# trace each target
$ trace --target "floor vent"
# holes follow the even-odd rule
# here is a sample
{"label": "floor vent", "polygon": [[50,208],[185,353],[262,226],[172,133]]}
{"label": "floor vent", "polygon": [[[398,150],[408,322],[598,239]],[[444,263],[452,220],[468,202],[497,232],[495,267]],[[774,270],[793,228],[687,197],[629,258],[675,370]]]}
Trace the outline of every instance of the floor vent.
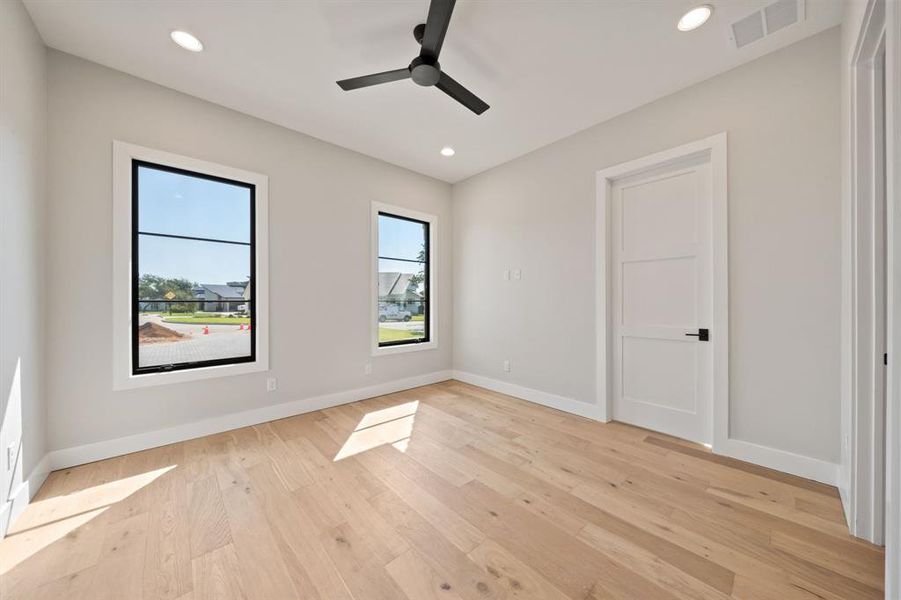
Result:
{"label": "floor vent", "polygon": [[737,48],[741,48],[777,31],[803,20],[804,16],[804,0],[778,0],[778,1],[733,23],[731,27],[732,31],[732,38]]}

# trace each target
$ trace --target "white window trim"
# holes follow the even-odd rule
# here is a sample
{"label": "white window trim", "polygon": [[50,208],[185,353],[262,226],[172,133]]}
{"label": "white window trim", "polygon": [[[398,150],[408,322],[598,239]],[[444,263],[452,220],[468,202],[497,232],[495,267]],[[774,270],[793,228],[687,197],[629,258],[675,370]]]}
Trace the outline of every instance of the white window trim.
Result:
{"label": "white window trim", "polygon": [[[371,328],[371,356],[382,356],[410,352],[436,349],[438,345],[437,330],[438,298],[438,266],[437,261],[438,249],[438,216],[420,212],[403,207],[373,201],[371,207],[371,314],[370,318]],[[378,217],[380,211],[429,223],[429,279],[428,283],[429,295],[429,324],[430,340],[426,342],[385,347],[379,347],[378,309],[379,257],[379,226]]]}
{"label": "white window trim", "polygon": [[[123,390],[266,371],[269,367],[269,287],[268,256],[268,176],[119,141],[113,141],[113,253],[113,311],[113,390]],[[177,371],[132,375],[131,328],[131,315],[132,171],[131,166],[134,159],[165,165],[249,183],[256,186],[255,201],[256,248],[255,285],[257,323],[263,324],[256,331],[256,358],[254,362],[212,366]]]}

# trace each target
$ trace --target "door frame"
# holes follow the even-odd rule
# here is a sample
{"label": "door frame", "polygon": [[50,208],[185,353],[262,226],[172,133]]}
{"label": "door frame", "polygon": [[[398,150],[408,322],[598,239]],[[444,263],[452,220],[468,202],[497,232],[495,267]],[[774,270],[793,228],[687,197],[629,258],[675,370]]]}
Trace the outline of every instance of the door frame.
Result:
{"label": "door frame", "polygon": [[[848,470],[842,477],[843,502],[850,533],[880,545],[886,540],[885,533],[891,529],[889,505],[898,506],[898,498],[892,499],[888,482],[893,465],[897,474],[897,458],[892,463],[892,442],[897,447],[898,427],[886,416],[892,409],[897,416],[898,388],[895,372],[899,317],[894,298],[894,272],[900,264],[893,233],[899,218],[895,197],[898,192],[898,147],[897,120],[898,93],[891,86],[898,86],[898,39],[886,25],[898,16],[897,3],[880,0],[869,0],[852,48],[849,83],[850,129],[850,195],[845,210],[843,228],[845,260],[842,285],[843,397],[842,463]],[[878,223],[876,216],[880,198],[875,146],[876,87],[873,68],[875,57],[885,49],[885,103],[886,189],[884,223]],[[885,230],[885,323],[880,323],[874,307],[880,290],[877,284],[877,227]],[[878,328],[886,331],[884,349],[889,359],[885,367],[884,399],[876,394],[883,349],[877,347]]]}
{"label": "door frame", "polygon": [[[843,66],[849,73],[850,134],[850,192],[843,217],[844,256],[843,275],[843,433],[842,446],[843,482],[848,488],[841,486],[849,528],[853,534],[878,543],[884,541],[886,548],[886,598],[901,598],[901,374],[898,355],[901,350],[901,290],[896,282],[901,281],[901,167],[901,3],[882,0],[869,0],[859,30],[853,33],[851,63]],[[861,216],[873,199],[872,188],[875,165],[872,160],[873,130],[871,117],[872,89],[866,78],[868,65],[882,42],[885,46],[886,214],[886,347],[887,351],[885,409],[883,413],[874,410],[874,397],[860,394],[858,383],[862,369],[872,368],[871,364],[861,365],[858,354],[862,345],[866,349],[866,331],[861,332],[859,325],[873,322],[869,307],[858,302],[858,286],[863,285],[861,269],[867,266],[865,255],[873,251],[873,239],[868,230],[858,226]],[[872,430],[884,428],[884,470],[874,469]],[[878,486],[871,474],[884,476],[884,519],[881,527],[873,509],[878,506]],[[862,414],[874,415],[874,423],[860,425],[858,418]]]}
{"label": "door frame", "polygon": [[712,266],[713,288],[711,334],[713,349],[713,388],[710,426],[714,451],[728,454],[729,406],[728,259],[727,178],[727,134],[722,132],[712,136],[605,169],[596,173],[596,389],[599,408],[599,421],[608,422],[613,416],[612,370],[613,366],[612,337],[613,333],[611,291],[612,287],[611,248],[611,213],[614,182],[702,157],[710,161],[712,182]]}
{"label": "door frame", "polygon": [[901,349],[901,289],[895,283],[901,281],[901,199],[901,2],[888,2],[886,16],[886,129],[888,133],[886,141],[887,254],[888,324],[888,351],[889,355],[886,390],[886,510],[885,528],[886,560],[886,598],[901,597],[901,380],[898,353]]}

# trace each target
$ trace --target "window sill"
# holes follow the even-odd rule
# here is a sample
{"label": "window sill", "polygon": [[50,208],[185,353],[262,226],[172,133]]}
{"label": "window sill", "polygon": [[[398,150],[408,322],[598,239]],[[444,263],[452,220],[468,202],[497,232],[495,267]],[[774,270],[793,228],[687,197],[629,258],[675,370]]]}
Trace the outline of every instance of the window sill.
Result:
{"label": "window sill", "polygon": [[433,341],[416,344],[406,344],[393,346],[377,347],[373,348],[372,352],[372,356],[380,356],[435,349],[438,347],[437,341]]}
{"label": "window sill", "polygon": [[177,371],[150,373],[137,375],[121,376],[116,378],[113,386],[114,390],[121,390],[134,389],[194,381],[268,371],[268,364],[260,360],[255,362],[213,366]]}

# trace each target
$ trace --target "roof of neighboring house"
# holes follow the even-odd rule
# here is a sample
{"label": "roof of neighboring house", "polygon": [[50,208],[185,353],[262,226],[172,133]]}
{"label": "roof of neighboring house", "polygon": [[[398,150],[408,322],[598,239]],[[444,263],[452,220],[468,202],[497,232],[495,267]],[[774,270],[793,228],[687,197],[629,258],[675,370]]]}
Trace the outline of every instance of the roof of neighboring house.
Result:
{"label": "roof of neighboring house", "polygon": [[379,297],[382,298],[389,296],[403,296],[407,298],[412,298],[419,299],[421,295],[410,289],[410,280],[414,274],[393,272],[379,272]]}
{"label": "roof of neighboring house", "polygon": [[239,300],[244,299],[244,289],[242,288],[234,287],[226,285],[214,284],[200,284],[200,289],[211,292],[223,299],[230,299]]}

